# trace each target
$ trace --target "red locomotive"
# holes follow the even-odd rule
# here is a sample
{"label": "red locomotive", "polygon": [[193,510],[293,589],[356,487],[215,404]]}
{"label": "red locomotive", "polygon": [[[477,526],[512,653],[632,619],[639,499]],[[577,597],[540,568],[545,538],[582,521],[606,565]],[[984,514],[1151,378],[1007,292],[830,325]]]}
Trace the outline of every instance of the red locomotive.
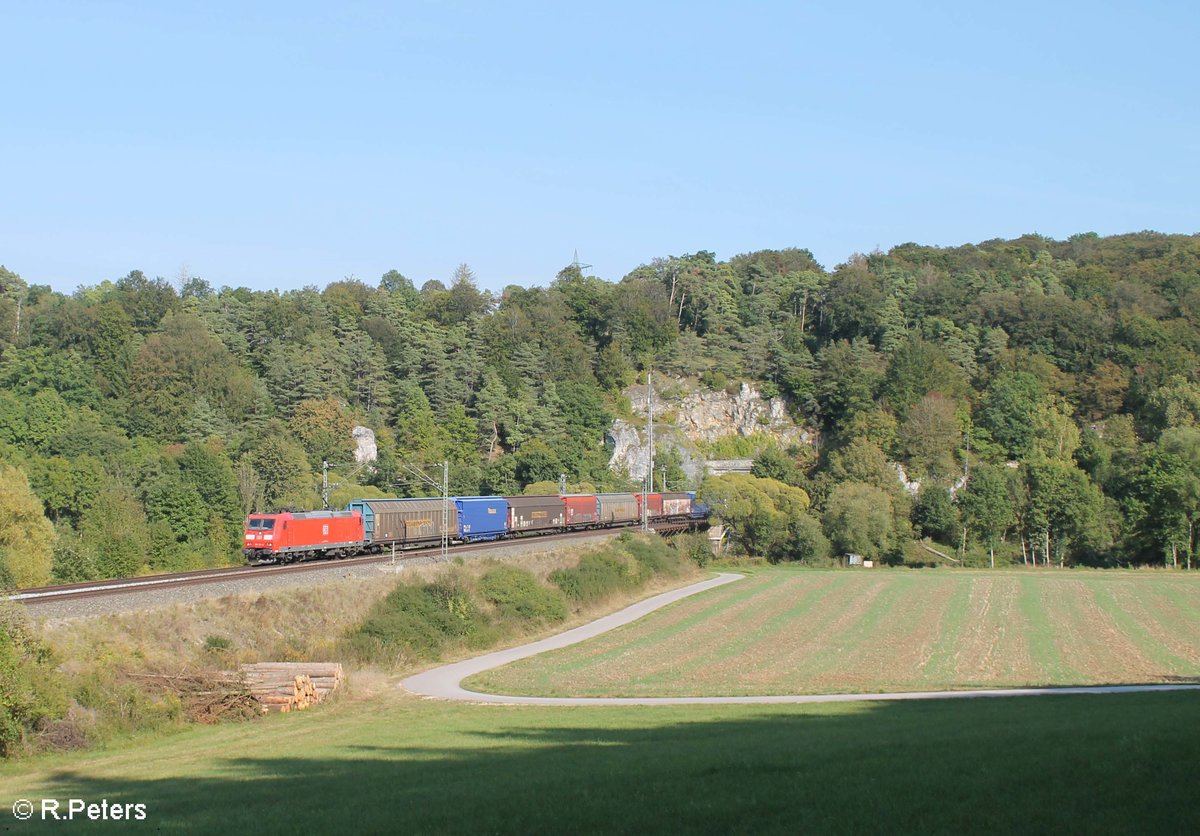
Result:
{"label": "red locomotive", "polygon": [[359,553],[364,539],[363,517],[356,511],[310,511],[288,513],[251,515],[246,524],[243,552],[251,562],[275,561],[286,563],[302,559],[343,557]]}

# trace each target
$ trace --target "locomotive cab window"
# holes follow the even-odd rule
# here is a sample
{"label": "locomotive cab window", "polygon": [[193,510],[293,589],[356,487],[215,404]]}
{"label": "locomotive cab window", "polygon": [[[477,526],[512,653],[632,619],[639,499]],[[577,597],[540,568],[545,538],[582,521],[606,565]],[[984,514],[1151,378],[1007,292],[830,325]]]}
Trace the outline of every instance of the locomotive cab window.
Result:
{"label": "locomotive cab window", "polygon": [[274,528],[275,519],[251,519],[249,522],[249,529],[259,529],[270,530]]}

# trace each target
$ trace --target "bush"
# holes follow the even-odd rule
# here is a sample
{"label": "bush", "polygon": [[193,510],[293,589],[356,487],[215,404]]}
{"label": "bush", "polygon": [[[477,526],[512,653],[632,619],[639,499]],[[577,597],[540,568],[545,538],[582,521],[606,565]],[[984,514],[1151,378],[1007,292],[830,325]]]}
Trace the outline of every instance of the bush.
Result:
{"label": "bush", "polygon": [[467,572],[457,571],[424,585],[400,584],[369,612],[363,622],[340,639],[340,653],[358,661],[391,664],[419,659],[437,659],[448,643],[457,641],[472,647],[484,646],[525,627],[562,622],[569,613],[568,602],[585,605],[600,602],[618,592],[637,588],[654,575],[677,575],[681,572],[682,553],[661,539],[623,532],[609,548],[584,555],[575,567],[557,570],[550,575],[551,588],[541,583],[529,571],[510,565],[493,565],[473,585]]}
{"label": "bush", "polygon": [[347,637],[347,650],[364,660],[376,660],[380,655],[393,656],[402,651],[418,658],[435,659],[448,641],[459,640],[469,644],[486,643],[493,635],[485,618],[471,599],[465,584],[459,576],[451,575],[421,586],[400,584],[374,608],[361,625]]}
{"label": "bush", "polygon": [[643,575],[652,576],[656,575],[677,576],[680,570],[677,554],[663,538],[656,535],[650,538],[644,537],[632,538],[625,546],[625,550],[631,555],[640,567]]}
{"label": "bush", "polygon": [[204,645],[204,650],[209,653],[220,654],[231,650],[233,645],[232,641],[227,637],[215,635],[209,635],[205,638]]}
{"label": "bush", "polygon": [[952,544],[956,542],[960,529],[958,510],[946,489],[938,487],[923,488],[911,512],[911,520],[923,536],[929,536],[939,542]]}
{"label": "bush", "polygon": [[131,681],[114,667],[106,665],[78,676],[72,684],[72,695],[76,703],[82,708],[87,719],[77,730],[82,735],[99,741],[114,735],[157,728],[165,723],[181,720],[183,716],[182,704],[177,695],[161,693],[153,694],[148,691],[149,683]]}
{"label": "bush", "polygon": [[84,582],[98,578],[100,574],[96,568],[94,556],[71,529],[65,526],[60,531],[55,543],[53,560],[52,577],[55,582],[62,583]]}
{"label": "bush", "polygon": [[684,555],[702,569],[706,567],[711,563],[714,556],[712,548],[705,534],[683,534],[675,537],[674,541],[679,552]]}
{"label": "bush", "polygon": [[633,588],[638,585],[638,580],[628,560],[618,553],[606,551],[585,555],[576,567],[557,570],[549,576],[550,581],[559,587],[568,598],[578,603],[588,604],[602,600],[620,590]]}
{"label": "bush", "polygon": [[5,604],[0,607],[0,757],[8,757],[19,749],[30,734],[39,731],[66,712],[67,702],[61,679],[53,668],[53,660],[47,647],[33,636],[22,612],[14,605]]}
{"label": "bush", "polygon": [[485,573],[480,582],[480,592],[483,598],[496,606],[502,616],[533,624],[554,623],[564,620],[568,613],[566,601],[561,592],[545,587],[528,571],[512,566],[500,566]]}
{"label": "bush", "polygon": [[809,565],[823,565],[829,562],[831,554],[831,544],[824,534],[819,522],[807,514],[801,514],[792,520],[789,529],[790,536],[784,554],[784,559],[799,561]]}
{"label": "bush", "polygon": [[700,382],[710,389],[716,391],[725,389],[729,382],[727,377],[723,372],[712,370],[707,370],[700,375]]}

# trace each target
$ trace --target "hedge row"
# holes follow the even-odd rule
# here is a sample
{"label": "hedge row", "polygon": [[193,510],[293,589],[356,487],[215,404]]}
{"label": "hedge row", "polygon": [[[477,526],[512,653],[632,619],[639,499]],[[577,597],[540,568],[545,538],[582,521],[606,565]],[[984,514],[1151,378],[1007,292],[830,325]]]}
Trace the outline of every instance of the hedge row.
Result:
{"label": "hedge row", "polygon": [[480,648],[566,620],[571,604],[582,609],[616,594],[637,589],[654,577],[678,575],[683,557],[661,538],[635,536],[626,532],[612,546],[584,555],[576,566],[552,572],[546,585],[525,569],[510,565],[496,565],[476,580],[461,570],[424,584],[400,584],[342,641],[346,654],[358,661],[390,664],[439,658],[448,646]]}

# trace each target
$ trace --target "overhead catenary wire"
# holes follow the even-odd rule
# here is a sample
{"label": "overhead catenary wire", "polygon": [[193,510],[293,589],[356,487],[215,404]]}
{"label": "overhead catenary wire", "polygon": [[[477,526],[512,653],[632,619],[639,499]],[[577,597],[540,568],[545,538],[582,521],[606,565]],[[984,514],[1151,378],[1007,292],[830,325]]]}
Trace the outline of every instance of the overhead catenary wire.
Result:
{"label": "overhead catenary wire", "polygon": [[[449,464],[447,459],[441,463],[442,477],[440,484],[419,467],[408,463],[401,463],[401,467],[410,473],[419,483],[423,483],[439,491],[442,501],[442,512],[440,544],[440,561],[448,562],[448,552],[450,543],[449,516],[450,497],[449,492]],[[395,484],[404,484],[397,480]]]}

